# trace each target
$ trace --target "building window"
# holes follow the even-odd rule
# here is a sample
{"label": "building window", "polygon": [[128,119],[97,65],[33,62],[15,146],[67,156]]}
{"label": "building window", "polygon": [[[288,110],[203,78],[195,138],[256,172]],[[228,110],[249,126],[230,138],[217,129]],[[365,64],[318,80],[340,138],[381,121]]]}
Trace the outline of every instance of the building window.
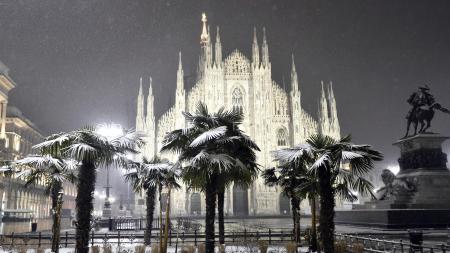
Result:
{"label": "building window", "polygon": [[278,146],[286,146],[287,142],[287,137],[286,130],[282,128],[277,131],[277,142]]}
{"label": "building window", "polygon": [[243,95],[240,89],[239,88],[235,88],[232,93],[232,104],[233,110],[239,111],[239,112],[243,113]]}

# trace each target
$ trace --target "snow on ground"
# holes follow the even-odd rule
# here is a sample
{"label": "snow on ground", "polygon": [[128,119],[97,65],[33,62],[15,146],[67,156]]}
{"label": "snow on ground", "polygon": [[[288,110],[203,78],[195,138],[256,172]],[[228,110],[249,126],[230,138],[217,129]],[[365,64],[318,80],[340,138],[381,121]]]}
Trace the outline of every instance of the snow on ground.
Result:
{"label": "snow on ground", "polygon": [[[260,253],[259,249],[256,247],[234,246],[226,246],[225,251],[227,253]],[[112,253],[134,253],[136,244],[124,244],[119,247],[115,246],[112,247]],[[286,253],[286,248],[282,246],[269,246],[267,252],[268,253]],[[183,249],[183,245],[177,248],[177,252],[175,252],[175,247],[168,247],[168,253],[181,253]],[[76,249],[72,248],[60,248],[60,253],[74,253]],[[0,247],[0,253],[19,253],[15,250],[6,250]],[[299,247],[299,253],[308,252],[308,247]],[[36,249],[28,249],[26,253],[36,253]],[[151,253],[151,247],[146,247],[145,253]],[[44,253],[51,253],[51,249],[45,249]],[[219,250],[217,246],[215,252],[218,253]],[[103,252],[102,246],[100,253],[104,253]],[[195,251],[198,253],[198,250]]]}

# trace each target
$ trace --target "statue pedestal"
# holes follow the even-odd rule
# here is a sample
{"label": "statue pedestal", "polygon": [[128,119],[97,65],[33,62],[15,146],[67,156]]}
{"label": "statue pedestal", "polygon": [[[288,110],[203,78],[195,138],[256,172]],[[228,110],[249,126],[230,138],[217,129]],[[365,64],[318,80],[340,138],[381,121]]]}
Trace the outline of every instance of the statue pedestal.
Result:
{"label": "statue pedestal", "polygon": [[447,227],[450,223],[450,172],[446,166],[447,160],[446,154],[442,152],[442,143],[449,138],[436,134],[420,134],[415,136],[400,140],[393,144],[399,147],[401,154],[398,160],[400,168],[399,172],[395,179],[395,188],[392,193],[382,200],[373,200],[360,205],[354,205],[353,210],[336,212],[336,223],[349,224],[367,226],[375,226],[389,228]]}

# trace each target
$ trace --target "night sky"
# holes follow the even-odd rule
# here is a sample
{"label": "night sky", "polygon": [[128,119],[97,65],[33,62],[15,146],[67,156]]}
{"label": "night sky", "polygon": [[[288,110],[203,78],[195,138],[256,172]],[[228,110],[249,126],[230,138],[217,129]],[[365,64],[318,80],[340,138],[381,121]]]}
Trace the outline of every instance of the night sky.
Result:
{"label": "night sky", "polygon": [[[10,93],[10,104],[17,106],[47,134],[74,129],[89,124],[113,122],[134,128],[135,111],[139,77],[153,76],[157,116],[167,109],[174,99],[178,50],[182,50],[185,75],[194,74],[199,53],[200,15],[206,11],[212,31],[219,24],[225,56],[236,47],[250,57],[253,26],[257,27],[261,43],[262,27],[266,26],[274,78],[281,86],[283,75],[289,88],[290,56],[294,52],[298,72],[304,107],[315,116],[321,80],[333,80],[343,134],[352,133],[355,143],[369,143],[386,154],[385,164],[395,164],[399,151],[390,144],[404,134],[404,118],[409,108],[406,99],[420,84],[427,83],[438,101],[450,108],[450,1],[286,1],[218,1],[92,0],[0,0],[0,59],[11,69],[10,74],[19,86]],[[450,135],[450,115],[438,113],[432,130]]]}

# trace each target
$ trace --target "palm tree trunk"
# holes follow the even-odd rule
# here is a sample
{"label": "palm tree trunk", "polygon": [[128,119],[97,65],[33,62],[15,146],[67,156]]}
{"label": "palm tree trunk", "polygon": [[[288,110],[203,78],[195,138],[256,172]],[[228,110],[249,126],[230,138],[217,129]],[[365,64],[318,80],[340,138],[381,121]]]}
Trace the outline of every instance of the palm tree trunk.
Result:
{"label": "palm tree trunk", "polygon": [[171,188],[169,185],[168,190],[166,208],[166,217],[164,231],[164,244],[163,249],[165,250],[161,253],[167,253],[168,236],[170,219],[170,202],[171,192]]}
{"label": "palm tree trunk", "polygon": [[317,221],[316,212],[316,199],[315,197],[311,197],[310,199],[311,211],[311,235],[310,243],[312,253],[317,251],[317,238],[316,225]]}
{"label": "palm tree trunk", "polygon": [[217,203],[218,208],[218,212],[219,230],[219,243],[221,244],[225,244],[225,235],[224,228],[225,230],[224,223],[224,199],[225,195],[224,190],[225,192],[225,187],[220,187],[222,188],[218,190],[217,197],[218,205]]}
{"label": "palm tree trunk", "polygon": [[153,226],[153,215],[155,207],[155,199],[156,189],[155,187],[151,187],[147,189],[146,196],[146,208],[147,206],[146,215],[146,226],[144,236],[144,241],[145,245],[150,245],[151,243],[151,235]]}
{"label": "palm tree trunk", "polygon": [[76,201],[77,222],[76,231],[76,253],[89,253],[89,234],[91,227],[91,223],[93,207],[93,193],[95,189],[96,173],[95,166],[92,161],[83,161],[81,167],[80,165],[79,174],[78,185]]}
{"label": "palm tree trunk", "polygon": [[158,188],[159,194],[159,252],[162,253],[163,250],[162,235],[163,230],[162,229],[163,224],[162,221],[162,211],[163,207],[162,202],[162,186],[163,185],[159,184],[159,190]]}
{"label": "palm tree trunk", "polygon": [[299,199],[295,197],[291,197],[291,206],[293,218],[294,226],[294,240],[298,245],[300,242],[300,201]]}
{"label": "palm tree trunk", "polygon": [[52,244],[51,251],[57,253],[59,252],[60,232],[60,208],[58,208],[58,195],[62,188],[61,183],[56,180],[52,182],[53,186],[51,189],[51,193],[52,209],[52,216],[53,220],[52,229]]}
{"label": "palm tree trunk", "polygon": [[215,243],[215,229],[214,225],[215,219],[216,195],[216,186],[214,180],[210,179],[206,185],[205,194],[206,209],[205,222],[205,253],[214,253]]}
{"label": "palm tree trunk", "polygon": [[335,228],[334,221],[334,209],[335,205],[334,192],[331,182],[331,174],[328,168],[320,168],[319,171],[320,197],[320,208],[319,212],[320,218],[320,227],[319,225],[320,233],[320,237],[323,247],[324,253],[334,253],[334,232]]}

